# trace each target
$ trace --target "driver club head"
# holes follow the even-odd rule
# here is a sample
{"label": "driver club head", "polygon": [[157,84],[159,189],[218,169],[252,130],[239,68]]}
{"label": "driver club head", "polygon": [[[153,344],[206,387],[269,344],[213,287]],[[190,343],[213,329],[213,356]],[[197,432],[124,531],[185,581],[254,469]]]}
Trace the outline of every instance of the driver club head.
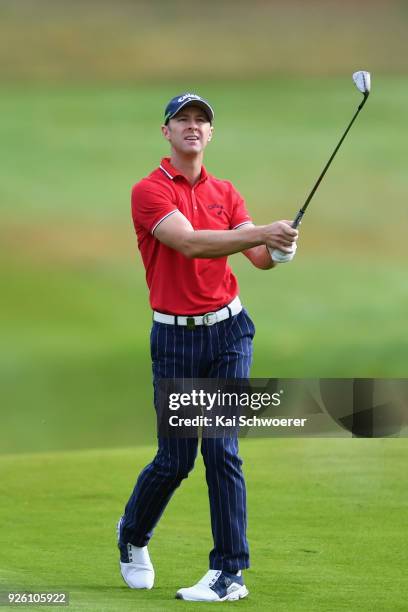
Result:
{"label": "driver club head", "polygon": [[359,90],[366,97],[369,95],[371,87],[371,77],[369,71],[358,71],[353,74],[353,80],[356,86]]}

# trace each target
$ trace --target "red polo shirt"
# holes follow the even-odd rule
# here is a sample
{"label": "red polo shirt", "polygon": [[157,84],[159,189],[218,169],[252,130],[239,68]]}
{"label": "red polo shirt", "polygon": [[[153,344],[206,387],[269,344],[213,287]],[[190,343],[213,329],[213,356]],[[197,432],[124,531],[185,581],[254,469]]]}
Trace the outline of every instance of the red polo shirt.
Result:
{"label": "red polo shirt", "polygon": [[132,215],[141,254],[146,271],[146,278],[150,293],[150,303],[152,308],[161,312],[173,314],[201,314],[219,309],[230,302],[238,293],[238,283],[227,262],[227,257],[204,259],[189,259],[177,251],[166,246],[154,237],[154,231],[162,221],[175,212],[180,211],[190,222],[195,230],[232,230],[251,221],[243,199],[230,182],[218,179],[207,173],[203,165],[200,180],[192,187],[185,176],[170,164],[169,158],[164,158],[159,168],[136,184],[132,190]]}

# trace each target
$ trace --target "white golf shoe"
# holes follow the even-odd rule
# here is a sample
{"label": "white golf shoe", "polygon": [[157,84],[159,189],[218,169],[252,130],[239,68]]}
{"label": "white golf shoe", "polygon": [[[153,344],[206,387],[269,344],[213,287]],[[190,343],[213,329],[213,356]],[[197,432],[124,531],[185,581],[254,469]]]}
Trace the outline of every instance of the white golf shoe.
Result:
{"label": "white golf shoe", "polygon": [[243,598],[248,595],[248,591],[243,582],[242,575],[236,575],[228,572],[216,570],[209,570],[198,583],[191,587],[179,589],[175,598],[190,601],[204,601],[208,602],[235,601]]}
{"label": "white golf shoe", "polygon": [[119,521],[117,525],[118,547],[120,551],[120,570],[123,579],[128,586],[133,589],[152,589],[155,575],[148,551],[147,546],[141,547],[137,547],[129,543],[122,542],[121,537],[121,528],[123,517]]}

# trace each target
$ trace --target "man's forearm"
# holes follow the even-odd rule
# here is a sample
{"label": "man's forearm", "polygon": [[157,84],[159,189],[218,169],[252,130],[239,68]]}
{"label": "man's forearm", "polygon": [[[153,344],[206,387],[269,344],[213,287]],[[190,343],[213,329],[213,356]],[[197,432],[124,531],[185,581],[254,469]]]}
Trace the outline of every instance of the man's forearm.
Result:
{"label": "man's forearm", "polygon": [[290,227],[290,221],[277,221],[267,225],[261,225],[255,226],[249,223],[245,224],[234,230],[194,230],[191,224],[182,214],[177,211],[169,216],[157,226],[154,236],[167,246],[180,252],[188,258],[213,258],[224,257],[239,252],[246,251],[264,244],[269,248],[276,248],[287,252],[291,251],[292,243],[297,239],[297,230]]}
{"label": "man's forearm", "polygon": [[183,251],[186,256],[192,258],[213,258],[226,256],[252,248],[265,243],[264,226],[252,226],[247,228],[243,227],[238,230],[198,230],[189,232],[184,239]]}

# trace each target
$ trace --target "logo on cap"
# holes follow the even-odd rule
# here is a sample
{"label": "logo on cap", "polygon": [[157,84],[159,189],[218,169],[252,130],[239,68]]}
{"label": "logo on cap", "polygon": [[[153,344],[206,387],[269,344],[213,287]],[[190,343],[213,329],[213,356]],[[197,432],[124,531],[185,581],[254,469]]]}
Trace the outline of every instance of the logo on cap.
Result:
{"label": "logo on cap", "polygon": [[181,103],[187,99],[192,98],[199,100],[201,100],[201,97],[195,94],[187,93],[180,97],[179,97],[177,101]]}
{"label": "logo on cap", "polygon": [[205,99],[198,95],[194,93],[187,92],[171,99],[167,105],[165,111],[165,123],[166,125],[170,118],[174,117],[181,108],[191,103],[193,105],[195,101],[205,111],[211,123],[214,117],[214,112],[211,106]]}

